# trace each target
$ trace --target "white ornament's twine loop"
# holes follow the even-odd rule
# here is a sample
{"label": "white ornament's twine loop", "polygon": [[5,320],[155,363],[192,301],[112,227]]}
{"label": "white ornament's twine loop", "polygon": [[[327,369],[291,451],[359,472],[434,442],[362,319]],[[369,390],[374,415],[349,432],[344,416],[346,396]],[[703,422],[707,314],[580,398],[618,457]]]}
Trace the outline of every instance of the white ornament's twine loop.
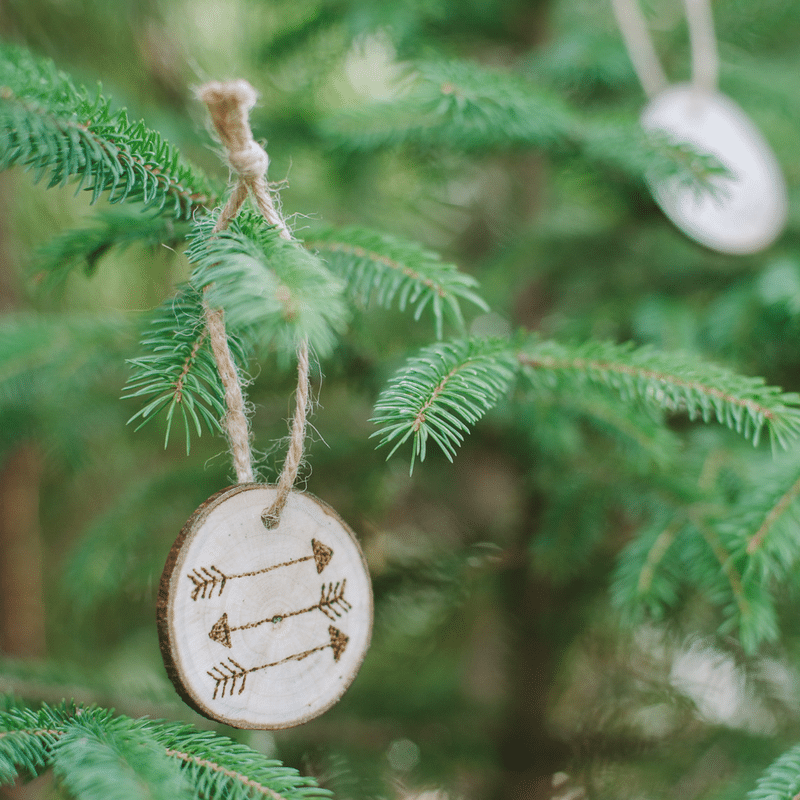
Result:
{"label": "white ornament's twine loop", "polygon": [[685,5],[692,57],[692,83],[695,88],[701,91],[708,92],[716,91],[718,85],[719,63],[716,39],[712,12],[709,0],[685,0]]}
{"label": "white ornament's twine loop", "polygon": [[637,0],[612,0],[612,5],[623,40],[635,71],[645,93],[649,97],[653,97],[667,87],[668,81],[657,54],[652,40],[647,29],[647,22]]}
{"label": "white ornament's twine loop", "polygon": [[[646,19],[637,0],[612,0],[612,5],[621,34],[635,71],[646,95],[651,98],[663,91],[669,83],[649,34]],[[709,0],[684,0],[692,54],[692,85],[700,91],[710,92],[716,90],[718,79],[718,57],[711,8]]]}
{"label": "white ornament's twine loop", "polygon": [[[265,177],[269,159],[264,149],[254,141],[249,122],[249,112],[256,103],[257,95],[252,86],[243,79],[226,83],[212,82],[200,88],[197,96],[206,103],[217,133],[227,152],[228,163],[237,175],[237,181],[225,206],[221,211],[214,229],[215,233],[225,229],[236,216],[248,194],[252,194],[255,204],[268,223],[276,228],[284,239],[292,240],[292,235],[275,206]],[[250,434],[239,377],[228,346],[222,312],[206,307],[206,319],[214,355],[225,390],[227,413],[223,421],[230,444],[238,483],[254,482],[250,447]],[[306,418],[309,401],[309,357],[307,340],[303,340],[298,347],[298,379],[295,410],[288,453],[277,485],[277,496],[272,506],[263,512],[262,519],[268,528],[278,527],[281,514],[302,462],[306,429]]]}

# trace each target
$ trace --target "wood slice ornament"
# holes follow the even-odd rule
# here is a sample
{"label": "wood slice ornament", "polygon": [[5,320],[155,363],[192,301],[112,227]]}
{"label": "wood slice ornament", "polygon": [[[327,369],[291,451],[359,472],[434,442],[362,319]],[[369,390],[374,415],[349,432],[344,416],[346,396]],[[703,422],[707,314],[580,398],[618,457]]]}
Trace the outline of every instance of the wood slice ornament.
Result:
{"label": "wood slice ornament", "polygon": [[669,85],[647,30],[647,22],[637,0],[612,0],[612,5],[629,55],[644,90],[650,99],[641,116],[641,125],[647,130],[664,132],[673,143],[690,143],[698,152],[712,154],[728,170],[728,175],[712,178],[712,191],[699,191],[676,178],[667,180],[647,179],[654,198],[669,219],[689,237],[710,248],[726,254],[751,254],[764,249],[774,242],[784,228],[788,214],[788,201],[786,184],[777,160],[767,142],[742,109],[733,101],[717,90],[719,66],[710,0],[684,0],[692,57],[692,83]]}
{"label": "wood slice ornament", "polygon": [[[223,312],[204,304],[206,329],[225,395],[226,413],[220,421],[229,443],[238,484],[216,494],[195,511],[172,546],[161,579],[157,608],[157,621],[161,650],[169,677],[184,700],[203,715],[239,728],[278,729],[300,725],[334,705],[354,679],[369,646],[373,615],[371,585],[366,564],[354,534],[331,508],[313,496],[292,490],[302,460],[309,402],[309,342],[302,336],[297,343],[298,379],[288,452],[276,486],[254,483],[249,428],[241,382],[229,348]],[[253,139],[248,115],[256,100],[255,90],[245,81],[206,84],[199,91],[238,179],[219,214],[212,233],[224,231],[249,196],[267,224],[277,228],[281,237],[293,242],[291,233],[274,205],[266,178],[268,155]]]}
{"label": "wood slice ornament", "polygon": [[219,492],[198,508],[181,531],[169,555],[160,583],[157,616],[161,649],[169,677],[184,700],[203,715],[238,728],[275,729],[291,727],[309,721],[336,703],[355,677],[370,643],[373,612],[371,585],[363,554],[351,530],[329,506],[309,494],[290,491],[277,528],[266,529],[261,514],[276,499],[276,487],[258,484],[240,484]]}
{"label": "wood slice ornament", "polygon": [[673,223],[696,241],[720,252],[731,254],[752,254],[769,246],[781,232],[787,219],[788,203],[786,184],[777,161],[766,141],[741,108],[729,98],[715,91],[702,91],[689,84],[678,84],[669,87],[652,99],[643,112],[641,120],[644,129],[664,131],[673,141],[690,143],[699,151],[714,155],[728,170],[729,176],[714,179],[714,192],[700,192],[676,179],[669,181],[649,181],[654,198]]}

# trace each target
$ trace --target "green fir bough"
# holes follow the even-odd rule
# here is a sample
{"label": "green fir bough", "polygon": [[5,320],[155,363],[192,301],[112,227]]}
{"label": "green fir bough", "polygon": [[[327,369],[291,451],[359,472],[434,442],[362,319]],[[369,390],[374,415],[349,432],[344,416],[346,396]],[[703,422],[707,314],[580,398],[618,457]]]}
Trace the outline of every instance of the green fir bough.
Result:
{"label": "green fir bough", "polygon": [[37,710],[16,704],[0,714],[0,784],[10,785],[22,776],[31,777],[52,769],[60,784],[77,800],[177,800],[201,797],[231,800],[252,800],[255,796],[274,800],[294,800],[329,797],[331,793],[317,786],[316,782],[245,746],[213,733],[196,731],[188,725],[117,716],[103,709],[65,704],[57,707],[43,706]]}
{"label": "green fir bough", "polygon": [[189,219],[196,210],[213,205],[213,194],[206,177],[183,161],[177,150],[142,122],[131,122],[124,110],[114,111],[109,100],[98,93],[94,97],[84,88],[77,89],[70,79],[50,62],[35,58],[24,50],[3,43],[0,47],[0,170],[19,165],[32,172],[34,181],[46,179],[48,187],[77,182],[76,191],[90,191],[92,203],[105,195],[110,202],[142,202],[145,208],[156,208],[178,219]]}

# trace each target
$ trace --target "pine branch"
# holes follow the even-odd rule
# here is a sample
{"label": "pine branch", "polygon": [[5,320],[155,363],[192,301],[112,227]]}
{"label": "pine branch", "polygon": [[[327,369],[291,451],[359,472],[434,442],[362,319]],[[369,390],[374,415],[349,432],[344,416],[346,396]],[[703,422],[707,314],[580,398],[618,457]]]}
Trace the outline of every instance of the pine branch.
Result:
{"label": "pine branch", "polygon": [[110,711],[65,704],[55,708],[44,706],[37,711],[18,706],[0,714],[0,782],[9,783],[22,771],[35,775],[52,766],[66,788],[81,800],[126,800],[137,798],[224,797],[228,800],[251,800],[255,797],[265,797],[271,800],[299,800],[329,797],[331,793],[318,787],[315,782],[245,746],[213,733],[197,731],[186,725],[112,715]]}
{"label": "pine branch", "polygon": [[729,174],[716,157],[699,151],[687,143],[672,141],[663,134],[644,131],[635,118],[626,122],[589,115],[569,106],[557,95],[514,74],[491,70],[471,62],[448,61],[415,64],[400,95],[388,102],[340,112],[325,123],[324,133],[340,144],[356,150],[371,150],[409,143],[471,152],[531,146],[559,157],[579,157],[583,166],[586,161],[619,170],[632,178],[658,180],[675,179],[700,191],[714,190],[714,179]]}
{"label": "pine branch", "polygon": [[515,375],[516,364],[509,341],[493,339],[468,339],[452,342],[441,343],[424,349],[410,360],[390,381],[376,402],[374,422],[382,427],[372,436],[382,436],[379,446],[395,443],[388,457],[413,436],[411,469],[417,456],[423,461],[426,455],[428,438],[434,441],[451,461],[470,426],[474,424],[506,394]]}
{"label": "pine branch", "polygon": [[286,241],[258,215],[250,211],[242,211],[226,230],[212,235],[215,220],[209,216],[194,223],[187,255],[196,267],[190,281],[199,290],[206,290],[206,300],[211,307],[224,309],[227,329],[260,346],[274,345],[281,356],[293,355],[300,340],[307,339],[311,348],[321,356],[330,353],[336,341],[336,335],[345,326],[347,314],[342,298],[343,286],[318,259],[295,242]]}
{"label": "pine branch", "polygon": [[772,574],[788,575],[800,556],[800,549],[796,540],[797,525],[800,520],[800,467],[795,453],[777,463],[759,470],[753,483],[757,485],[756,490],[745,492],[724,522],[725,533],[737,541],[739,550],[743,549],[748,557],[758,559],[761,563],[761,568]]}
{"label": "pine branch", "polygon": [[744,652],[749,655],[755,655],[763,644],[777,642],[780,635],[780,629],[776,599],[770,587],[745,574],[742,579],[742,596],[737,598],[737,613],[729,613],[728,623],[720,627],[722,634],[736,633]]}
{"label": "pine branch", "polygon": [[342,112],[328,122],[325,133],[355,149],[368,150],[409,142],[443,146],[469,151],[523,144],[551,149],[569,140],[576,129],[574,114],[556,95],[536,88],[517,76],[487,69],[471,62],[448,61],[416,64],[409,70],[404,93],[388,102]]}
{"label": "pine branch", "polygon": [[747,794],[747,800],[795,800],[800,794],[800,745],[795,745],[771,764],[759,778],[755,788]]}
{"label": "pine branch", "polygon": [[460,340],[425,349],[396,374],[377,400],[375,422],[380,425],[381,446],[393,442],[392,454],[413,435],[412,467],[414,457],[424,458],[429,435],[451,460],[469,427],[501,400],[519,370],[529,391],[535,394],[558,392],[580,394],[586,385],[611,390],[630,405],[642,403],[663,411],[688,413],[690,419],[716,420],[756,443],[765,426],[773,445],[787,448],[800,434],[800,396],[765,385],[762,379],[744,377],[713,365],[704,364],[684,354],[659,353],[650,348],[594,341],[570,346],[529,336],[526,340]]}
{"label": "pine branch", "polygon": [[[620,555],[612,588],[613,601],[630,622],[638,622],[647,617],[658,620],[668,610],[676,607],[681,596],[687,588],[698,592],[722,614],[721,633],[736,634],[746,654],[754,654],[763,643],[778,640],[779,627],[775,593],[778,581],[791,581],[793,565],[797,563],[797,546],[787,539],[784,550],[789,552],[787,564],[779,564],[777,557],[769,570],[763,561],[745,554],[746,535],[739,526],[736,509],[727,508],[721,503],[712,505],[694,503],[672,510],[664,509],[640,529]],[[748,494],[761,495],[756,480],[748,483]],[[762,508],[764,503],[756,500],[752,506]]]}
{"label": "pine branch", "polygon": [[71,795],[80,800],[176,800],[194,798],[191,784],[175,762],[152,735],[147,722],[112,716],[110,712],[78,709],[75,714],[64,720],[59,737],[50,747],[53,771]]}
{"label": "pine branch", "polygon": [[348,293],[362,303],[373,301],[383,308],[390,308],[395,299],[401,312],[412,306],[414,319],[419,320],[426,306],[431,305],[436,325],[437,338],[442,338],[443,318],[446,313],[463,329],[464,321],[459,301],[467,301],[488,312],[488,306],[473,290],[477,285],[477,281],[454,266],[442,262],[439,256],[415,243],[361,228],[351,228],[316,230],[310,241],[305,242],[306,247],[318,251],[332,271],[346,281]]}
{"label": "pine branch", "polygon": [[[203,296],[190,285],[180,290],[177,296],[164,302],[154,313],[150,326],[142,341],[142,346],[151,353],[128,361],[133,373],[125,388],[124,398],[145,398],[146,404],[128,420],[140,420],[137,430],[160,414],[166,412],[165,448],[169,441],[173,421],[177,411],[183,424],[188,454],[190,447],[192,429],[199,436],[202,430],[201,420],[212,434],[221,430],[219,421],[225,414],[224,391],[209,342],[203,316]],[[247,356],[242,344],[234,335],[229,335],[229,341],[235,361],[241,367],[247,362]]]}
{"label": "pine branch", "polygon": [[645,616],[660,620],[665,610],[675,606],[684,577],[680,541],[690,533],[686,530],[687,520],[679,514],[672,519],[658,518],[642,529],[620,554],[611,590],[612,600],[631,622],[638,622]]}
{"label": "pine branch", "polygon": [[736,503],[717,519],[708,522],[707,530],[712,532],[718,548],[724,548],[724,566],[726,570],[736,570],[741,589],[737,591],[738,618],[734,620],[739,629],[743,645],[747,651],[754,652],[761,642],[774,640],[779,636],[775,595],[778,587],[793,582],[800,556],[800,546],[797,540],[797,525],[800,518],[800,468],[796,454],[792,453],[776,463],[761,468],[755,473]]}
{"label": "pine branch", "polygon": [[685,570],[689,583],[699,588],[711,603],[721,609],[725,620],[719,629],[726,634],[737,634],[745,653],[754,654],[763,642],[777,641],[779,630],[775,601],[768,584],[761,582],[755,573],[744,570],[741,558],[737,558],[723,539],[716,527],[690,509],[691,520],[700,534],[685,542],[682,555]]}
{"label": "pine branch", "polygon": [[577,144],[583,157],[594,163],[619,171],[631,178],[638,179],[644,178],[655,183],[667,182],[693,189],[696,194],[709,193],[713,195],[719,191],[719,180],[730,176],[729,170],[713,155],[698,150],[692,144],[680,141],[660,130],[644,130],[637,120],[622,122],[616,119],[593,118],[581,127],[581,138]]}
{"label": "pine branch", "polygon": [[36,712],[23,708],[14,708],[6,712],[0,713],[0,784],[12,784],[18,775],[35,776],[44,771],[49,765],[51,747],[60,734],[52,715],[44,710]]}
{"label": "pine branch", "polygon": [[518,354],[523,373],[534,390],[541,385],[547,387],[566,378],[574,380],[579,387],[583,382],[613,389],[627,402],[643,401],[670,412],[685,411],[691,418],[709,422],[713,419],[743,435],[757,445],[762,429],[767,428],[773,446],[788,448],[790,442],[800,436],[800,396],[765,385],[763,379],[740,376],[723,368],[699,362],[688,355],[660,353],[648,347],[635,349],[632,345],[595,342],[569,346],[550,341],[531,339]]}
{"label": "pine branch", "polygon": [[114,248],[124,249],[136,243],[149,247],[165,244],[174,247],[184,240],[189,227],[165,215],[143,213],[140,207],[133,206],[110,213],[102,210],[94,216],[98,223],[90,227],[67,231],[52,239],[34,254],[34,269],[38,272],[36,279],[44,290],[52,290],[61,286],[73,270],[83,266],[86,276],[94,273],[101,258]]}
{"label": "pine branch", "polygon": [[104,193],[112,204],[123,201],[143,203],[144,207],[166,211],[177,219],[189,219],[196,210],[214,204],[209,184],[199,171],[186,165],[175,150],[156,132],[146,128],[143,122],[131,123],[124,110],[112,111],[110,102],[99,94],[93,99],[84,88],[76,88],[68,77],[48,61],[34,58],[29,52],[4,44],[0,49],[0,170],[17,165],[33,172],[34,182],[47,178],[49,187],[64,185],[77,178],[78,187],[91,192],[91,201],[96,202]]}
{"label": "pine branch", "polygon": [[195,730],[185,724],[161,724],[152,728],[152,733],[169,755],[182,763],[184,772],[202,797],[224,797],[228,800],[251,800],[255,797],[265,797],[271,800],[299,800],[303,798],[323,798],[332,796],[330,792],[317,786],[313,779],[300,776],[296,770],[283,766],[279,761],[267,758],[253,749],[222,736]]}

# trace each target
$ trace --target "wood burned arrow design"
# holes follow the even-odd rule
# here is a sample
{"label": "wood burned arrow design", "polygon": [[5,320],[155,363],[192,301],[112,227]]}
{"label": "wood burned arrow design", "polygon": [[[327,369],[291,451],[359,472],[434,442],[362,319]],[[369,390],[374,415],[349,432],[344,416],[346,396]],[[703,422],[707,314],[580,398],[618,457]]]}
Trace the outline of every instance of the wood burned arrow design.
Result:
{"label": "wood burned arrow design", "polygon": [[232,631],[244,630],[257,627],[269,622],[276,624],[287,618],[318,610],[325,614],[330,620],[334,621],[352,608],[351,604],[344,597],[346,580],[326,585],[322,583],[320,600],[312,606],[279,615],[273,615],[257,621],[233,627],[229,625],[227,612],[213,625],[208,637],[228,648],[232,647],[231,640]]}
{"label": "wood burned arrow design", "polygon": [[222,662],[207,672],[214,682],[214,693],[212,699],[216,699],[219,692],[222,698],[227,690],[229,696],[233,696],[238,682],[238,694],[242,694],[245,688],[247,676],[252,673],[292,661],[300,661],[312,654],[328,648],[332,648],[334,661],[338,662],[348,643],[349,637],[330,624],[328,630],[330,641],[324,644],[299,653],[293,654],[277,661],[250,668],[245,667],[229,657],[226,662]]}
{"label": "wood burned arrow design", "polygon": [[194,583],[190,594],[193,600],[212,598],[214,590],[218,588],[217,597],[221,595],[227,583],[235,579],[251,577],[269,572],[273,570],[312,560],[315,562],[317,573],[320,574],[328,564],[333,556],[333,549],[315,539],[311,539],[312,554],[307,556],[273,565],[262,569],[249,572],[227,575],[215,566],[195,568],[186,576]]}

